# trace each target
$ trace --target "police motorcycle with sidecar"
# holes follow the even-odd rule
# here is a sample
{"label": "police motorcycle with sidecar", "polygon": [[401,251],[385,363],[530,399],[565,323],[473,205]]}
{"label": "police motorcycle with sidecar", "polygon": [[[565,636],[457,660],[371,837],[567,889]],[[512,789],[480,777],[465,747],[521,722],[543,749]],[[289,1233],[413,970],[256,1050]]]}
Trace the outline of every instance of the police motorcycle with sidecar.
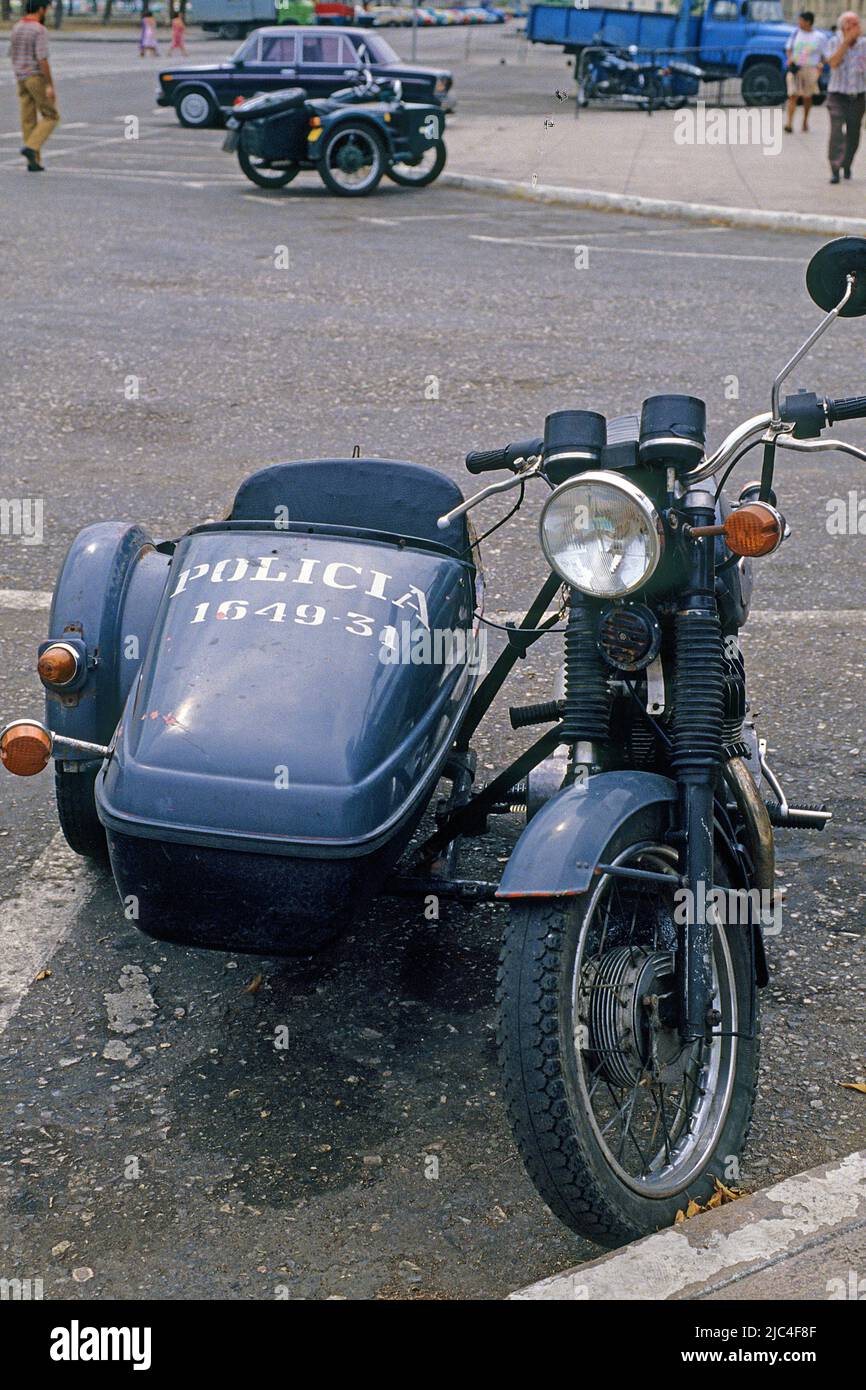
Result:
{"label": "police motorcycle with sidecar", "polygon": [[[749,614],[753,559],[774,553],[788,533],[773,490],[777,459],[837,449],[866,461],[866,451],[821,434],[841,421],[866,417],[866,396],[843,401],[781,387],[834,319],[866,314],[866,240],[847,237],[827,244],[810,262],[806,285],[825,317],[774,379],[769,410],[745,421],[707,452],[704,402],[685,395],[650,395],[638,415],[609,420],[588,409],[549,414],[541,437],[466,456],[468,471],[505,473],[467,501],[453,481],[424,465],[357,458],[276,464],[245,479],[226,519],[199,524],[174,541],[155,542],[143,527],[117,522],[91,524],[73,541],[54,592],[47,639],[37,651],[47,719],[17,719],[0,733],[0,757],[10,772],[30,776],[54,759],[60,824],[73,850],[109,862],[127,916],[149,935],[190,945],[271,953],[309,952],[339,934],[378,893],[416,893],[508,904],[498,984],[498,1029],[506,1105],[518,1148],[541,1197],[571,1229],[610,1246],[670,1224],[689,1201],[705,1202],[746,1142],[757,1078],[760,989],[769,979],[762,928],[775,920],[774,827],[821,830],[831,812],[789,803],[756,733],[738,635]],[[477,541],[466,516],[480,501],[531,486],[546,490],[539,536],[550,574],[483,677],[477,657],[483,610]],[[472,739],[511,669],[537,641],[563,642],[562,680],[547,702],[511,709],[513,728],[547,727],[505,769],[479,783]],[[460,877],[460,847],[499,816],[526,818],[499,882]],[[761,476],[729,504],[724,489],[732,469],[758,447]],[[451,790],[422,825],[441,778]]]}
{"label": "police motorcycle with sidecar", "polygon": [[343,196],[364,196],[374,192],[384,174],[402,186],[423,187],[435,181],[445,167],[444,112],[432,104],[403,102],[400,80],[375,80],[368,68],[360,69],[357,82],[327,98],[309,99],[302,87],[259,95],[235,107],[227,122],[228,132],[222,148],[235,152],[244,175],[261,188],[285,187],[303,168],[317,171],[328,190]]}

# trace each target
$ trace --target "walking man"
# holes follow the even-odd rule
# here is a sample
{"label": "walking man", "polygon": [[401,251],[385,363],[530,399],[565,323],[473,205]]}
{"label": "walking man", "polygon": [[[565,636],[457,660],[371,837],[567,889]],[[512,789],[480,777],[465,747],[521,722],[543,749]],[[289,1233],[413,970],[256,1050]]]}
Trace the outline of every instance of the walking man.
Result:
{"label": "walking man", "polygon": [[828,155],[831,169],[831,184],[839,184],[841,169],[846,179],[850,179],[852,162],[859,144],[861,126],[866,105],[866,39],[862,35],[859,16],[849,11],[839,16],[838,35],[830,40],[823,54],[831,69],[827,102],[831,125]]}
{"label": "walking man", "polygon": [[47,6],[46,0],[26,0],[24,17],[13,28],[10,38],[10,56],[18,89],[23,145],[20,152],[26,159],[28,172],[42,172],[41,151],[43,145],[59,122],[59,114],[55,104],[56,97],[48,55],[48,38],[44,23]]}
{"label": "walking man", "polygon": [[823,60],[824,35],[814,29],[814,13],[806,10],[799,15],[797,28],[792,34],[787,46],[787,85],[788,97],[785,130],[791,134],[798,97],[802,100],[803,110],[802,130],[806,133],[813,99],[818,90],[818,83]]}

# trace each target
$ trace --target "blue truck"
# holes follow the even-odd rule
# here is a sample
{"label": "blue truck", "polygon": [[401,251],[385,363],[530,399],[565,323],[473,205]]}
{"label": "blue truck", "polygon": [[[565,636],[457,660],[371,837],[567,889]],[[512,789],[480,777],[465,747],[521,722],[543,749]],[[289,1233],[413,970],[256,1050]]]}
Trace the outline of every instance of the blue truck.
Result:
{"label": "blue truck", "polygon": [[561,45],[567,53],[579,55],[584,48],[603,44],[625,49],[632,46],[672,58],[676,53],[703,69],[707,81],[732,76],[739,77],[744,101],[751,106],[777,105],[785,99],[785,49],[794,27],[785,21],[781,0],[685,0],[678,12],[597,7],[584,7],[580,4],[532,4],[527,25],[527,36],[532,42]]}

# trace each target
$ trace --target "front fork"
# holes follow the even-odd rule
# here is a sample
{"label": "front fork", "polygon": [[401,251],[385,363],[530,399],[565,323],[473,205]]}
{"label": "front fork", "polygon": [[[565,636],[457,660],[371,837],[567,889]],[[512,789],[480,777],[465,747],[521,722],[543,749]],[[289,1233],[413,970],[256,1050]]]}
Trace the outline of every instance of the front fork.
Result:
{"label": "front fork", "polygon": [[[676,616],[671,759],[679,787],[687,888],[687,910],[678,928],[677,975],[680,1035],[684,1043],[704,1038],[718,1021],[713,1009],[712,957],[714,864],[715,860],[714,809],[715,786],[723,756],[724,674],[721,626],[716,605],[714,538],[689,538],[686,530],[684,538],[687,579],[682,602]],[[688,526],[712,526],[715,519],[714,497],[700,488],[687,494],[681,508]]]}

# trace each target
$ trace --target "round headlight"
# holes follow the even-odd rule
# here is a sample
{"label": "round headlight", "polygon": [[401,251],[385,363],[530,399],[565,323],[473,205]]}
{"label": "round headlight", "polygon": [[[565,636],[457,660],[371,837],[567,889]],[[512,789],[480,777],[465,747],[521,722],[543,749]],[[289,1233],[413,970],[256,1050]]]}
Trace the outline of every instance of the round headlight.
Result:
{"label": "round headlight", "polygon": [[567,584],[588,595],[610,599],[631,593],[649,580],[661,558],[664,535],[661,521],[651,500],[629,481],[611,472],[587,472],[568,480],[551,493],[543,509],[540,522],[541,545],[549,563]]}

